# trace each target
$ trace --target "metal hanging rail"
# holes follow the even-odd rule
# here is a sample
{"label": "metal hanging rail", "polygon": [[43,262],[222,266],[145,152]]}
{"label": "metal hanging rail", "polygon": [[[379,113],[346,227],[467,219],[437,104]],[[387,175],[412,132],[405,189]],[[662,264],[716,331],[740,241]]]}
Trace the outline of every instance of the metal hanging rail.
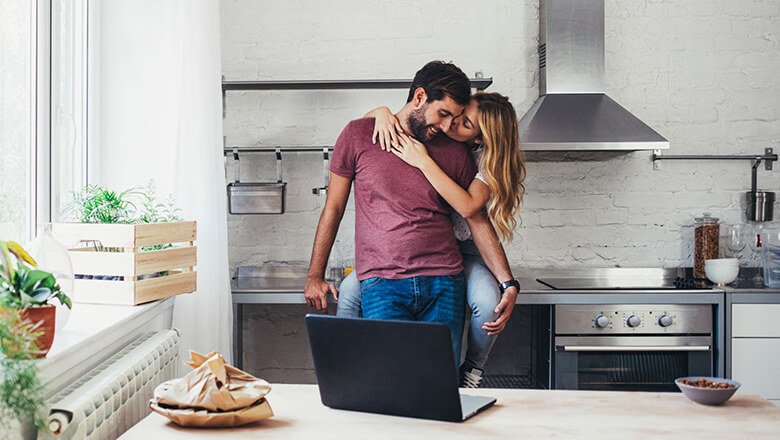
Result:
{"label": "metal hanging rail", "polygon": [[765,148],[765,151],[763,155],[662,155],[660,150],[654,150],[652,159],[654,164],[654,169],[660,169],[660,160],[750,160],[756,162],[756,167],[763,159],[766,170],[772,170],[773,166],[773,162],[778,161],[778,155],[773,153],[773,148]]}
{"label": "metal hanging rail", "polygon": [[333,146],[327,146],[269,146],[267,147],[262,146],[258,147],[223,147],[223,154],[227,156],[234,153],[235,149],[238,153],[252,153],[275,152],[279,151],[282,152],[317,152],[322,153],[326,148],[329,152],[333,152]]}
{"label": "metal hanging rail", "polygon": [[[390,79],[386,80],[287,80],[265,81],[222,81],[222,91],[251,90],[335,90],[358,89],[398,89],[409,88],[413,80],[403,79]],[[472,88],[482,91],[492,84],[492,78],[475,77],[470,79]]]}

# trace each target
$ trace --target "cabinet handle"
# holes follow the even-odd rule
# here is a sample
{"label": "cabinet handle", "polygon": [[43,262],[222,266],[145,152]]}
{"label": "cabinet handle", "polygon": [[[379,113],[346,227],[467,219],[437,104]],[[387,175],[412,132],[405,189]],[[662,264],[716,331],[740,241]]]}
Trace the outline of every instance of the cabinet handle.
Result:
{"label": "cabinet handle", "polygon": [[599,351],[616,352],[639,351],[644,351],[649,352],[670,351],[681,352],[688,351],[703,352],[711,350],[711,346],[707,345],[699,346],[590,346],[586,345],[578,346],[556,346],[556,351],[583,352],[592,352]]}

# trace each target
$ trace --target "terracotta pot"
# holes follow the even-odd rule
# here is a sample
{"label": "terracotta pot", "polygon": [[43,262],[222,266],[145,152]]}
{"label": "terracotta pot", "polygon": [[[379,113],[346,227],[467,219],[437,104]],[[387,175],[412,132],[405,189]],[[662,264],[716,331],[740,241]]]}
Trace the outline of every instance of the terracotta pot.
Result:
{"label": "terracotta pot", "polygon": [[46,306],[21,309],[21,318],[34,324],[40,322],[40,326],[35,331],[42,332],[42,334],[36,338],[36,344],[39,350],[34,357],[43,358],[49,351],[53,343],[55,332],[55,325],[56,307],[48,305]]}

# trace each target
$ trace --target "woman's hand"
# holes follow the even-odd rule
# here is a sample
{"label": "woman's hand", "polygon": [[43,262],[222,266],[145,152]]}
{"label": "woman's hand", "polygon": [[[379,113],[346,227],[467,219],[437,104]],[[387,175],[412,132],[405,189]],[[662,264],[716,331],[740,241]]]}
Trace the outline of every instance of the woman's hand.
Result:
{"label": "woman's hand", "polygon": [[403,133],[398,133],[398,143],[394,143],[393,146],[392,152],[410,165],[420,169],[432,161],[432,160],[428,154],[425,145],[421,143],[417,140]]}
{"label": "woman's hand", "polygon": [[375,125],[372,137],[372,143],[377,144],[377,137],[382,150],[390,152],[393,144],[397,144],[397,133],[404,133],[398,120],[388,107],[380,107],[367,113],[366,116],[375,118]]}

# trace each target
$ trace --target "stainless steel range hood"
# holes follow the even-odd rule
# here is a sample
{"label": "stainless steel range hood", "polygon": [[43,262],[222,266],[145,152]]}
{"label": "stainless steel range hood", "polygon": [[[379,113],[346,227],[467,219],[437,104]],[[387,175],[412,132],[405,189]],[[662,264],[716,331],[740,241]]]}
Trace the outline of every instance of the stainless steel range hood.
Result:
{"label": "stainless steel range hood", "polygon": [[540,97],[520,120],[520,135],[523,149],[528,151],[549,150],[644,150],[669,149],[669,143],[666,139],[618,104],[604,93],[604,0],[540,0],[540,35],[539,50],[540,72]]}

